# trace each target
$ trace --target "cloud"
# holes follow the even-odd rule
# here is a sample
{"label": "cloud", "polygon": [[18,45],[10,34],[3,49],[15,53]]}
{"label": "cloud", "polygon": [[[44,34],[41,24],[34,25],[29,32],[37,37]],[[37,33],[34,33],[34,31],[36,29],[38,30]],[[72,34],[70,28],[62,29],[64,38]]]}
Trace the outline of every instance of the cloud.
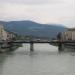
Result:
{"label": "cloud", "polygon": [[0,0],[1,3],[5,3],[3,2],[8,3],[19,3],[22,4],[20,3],[25,4],[51,4],[62,3],[64,1],[60,0]]}
{"label": "cloud", "polygon": [[69,17],[71,18],[66,18],[66,19],[62,21],[62,24],[66,25],[68,28],[73,28],[74,27],[75,29],[75,17]]}
{"label": "cloud", "polygon": [[[62,3],[62,0],[58,1],[60,0],[34,0],[36,1],[32,0],[8,0],[4,1],[6,0],[1,0],[0,3],[0,20],[8,20],[6,21],[13,20],[31,20],[41,23],[60,23],[64,24],[68,26],[69,24],[68,25],[69,21],[70,21],[70,25],[73,19],[74,17],[75,19],[75,5],[73,1],[73,0],[71,0],[73,2],[69,2],[71,1],[69,0],[64,0]],[[74,26],[73,24],[72,26]]]}
{"label": "cloud", "polygon": [[1,9],[0,13],[0,17],[3,18],[9,18],[10,16],[11,20],[13,18],[26,18],[24,19],[29,18],[27,19],[31,18],[29,19],[36,19],[34,20],[38,19],[42,18],[40,19],[46,21],[44,20],[48,21],[47,20],[49,21],[49,19],[53,19],[53,18],[57,19],[58,18],[70,16],[74,16],[74,12],[75,14],[74,9],[75,8],[71,9],[73,8],[67,8],[69,7],[64,4],[60,5],[62,4],[56,5],[47,5],[49,4],[45,5],[31,5],[17,4],[18,5],[14,4],[5,4],[3,5],[4,4],[0,5],[0,11]]}

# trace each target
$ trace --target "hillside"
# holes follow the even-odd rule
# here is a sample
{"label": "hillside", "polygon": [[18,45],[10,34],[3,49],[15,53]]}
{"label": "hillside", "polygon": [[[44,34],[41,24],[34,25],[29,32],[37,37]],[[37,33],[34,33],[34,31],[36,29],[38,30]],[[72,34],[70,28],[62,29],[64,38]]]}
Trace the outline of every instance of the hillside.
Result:
{"label": "hillside", "polygon": [[1,22],[4,26],[6,30],[7,28],[7,30],[15,32],[19,35],[33,36],[43,37],[47,37],[52,38],[56,37],[57,33],[60,32],[64,31],[64,27],[65,28],[63,25],[59,24],[40,24],[35,22],[29,21],[11,21],[7,22],[3,21],[0,21],[0,24]]}

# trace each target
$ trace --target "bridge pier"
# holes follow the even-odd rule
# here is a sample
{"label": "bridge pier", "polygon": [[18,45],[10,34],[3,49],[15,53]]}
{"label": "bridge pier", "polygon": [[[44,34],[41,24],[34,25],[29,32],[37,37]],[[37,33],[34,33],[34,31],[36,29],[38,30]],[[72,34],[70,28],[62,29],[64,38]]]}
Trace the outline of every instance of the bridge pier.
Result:
{"label": "bridge pier", "polygon": [[59,42],[58,48],[59,52],[65,51],[64,50],[64,44],[60,43]]}
{"label": "bridge pier", "polygon": [[30,45],[30,52],[33,52],[34,50],[33,46],[33,42],[31,42]]}

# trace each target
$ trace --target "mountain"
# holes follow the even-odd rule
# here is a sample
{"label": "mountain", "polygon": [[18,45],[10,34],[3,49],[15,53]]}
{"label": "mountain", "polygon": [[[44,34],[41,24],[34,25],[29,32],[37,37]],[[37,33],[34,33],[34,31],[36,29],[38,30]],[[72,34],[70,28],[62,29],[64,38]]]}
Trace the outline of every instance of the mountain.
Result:
{"label": "mountain", "polygon": [[40,24],[35,22],[29,21],[11,21],[7,22],[3,21],[0,21],[0,24],[1,22],[4,26],[6,30],[7,29],[9,31],[15,32],[20,35],[24,35],[28,36],[32,35],[31,36],[43,37],[47,37],[52,38],[56,37],[56,35],[60,32],[64,31],[65,27],[63,25],[59,24]]}

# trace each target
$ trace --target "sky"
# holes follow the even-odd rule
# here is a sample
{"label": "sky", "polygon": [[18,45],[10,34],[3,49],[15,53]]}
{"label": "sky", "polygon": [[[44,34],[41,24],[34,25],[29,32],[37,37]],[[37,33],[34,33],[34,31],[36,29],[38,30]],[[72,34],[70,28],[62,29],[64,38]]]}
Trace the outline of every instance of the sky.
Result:
{"label": "sky", "polygon": [[12,21],[25,20],[29,20],[34,21],[40,23],[47,23],[49,24],[51,23],[64,24],[62,25],[66,26],[70,28],[75,27],[75,0],[0,0],[0,20],[7,21]]}

